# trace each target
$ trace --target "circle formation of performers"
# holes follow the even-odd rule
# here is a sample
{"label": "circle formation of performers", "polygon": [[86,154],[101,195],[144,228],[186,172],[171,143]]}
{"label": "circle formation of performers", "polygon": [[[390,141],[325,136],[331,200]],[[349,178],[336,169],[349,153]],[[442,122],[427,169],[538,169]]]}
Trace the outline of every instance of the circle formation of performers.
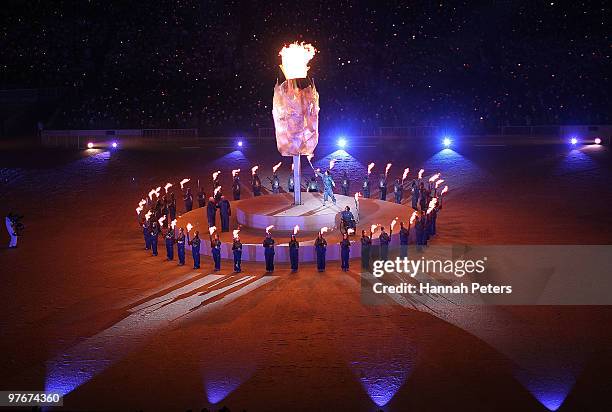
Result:
{"label": "circle formation of performers", "polygon": [[[141,200],[136,210],[139,217],[146,251],[151,251],[153,256],[158,256],[158,242],[160,235],[166,244],[166,261],[173,261],[176,248],[179,266],[184,266],[186,245],[190,245],[194,269],[200,269],[200,252],[202,241],[198,229],[192,232],[193,226],[177,227],[177,200],[170,182],[163,187],[165,193],[161,195],[162,186],[151,190],[146,198]],[[393,184],[393,200],[398,204],[402,203],[404,191],[409,190],[411,198],[412,214],[406,221],[399,221],[399,258],[407,258],[411,227],[415,232],[415,249],[420,252],[426,247],[430,238],[436,234],[436,220],[442,205],[442,197],[448,190],[448,186],[440,187],[444,181],[438,172],[426,180],[422,178],[424,170],[420,170],[417,177],[406,183],[407,167],[402,177],[398,177]],[[223,195],[219,178],[221,171],[213,174],[213,196],[207,197],[198,180],[197,206],[206,210],[211,251],[215,271],[221,270],[221,242],[216,223],[219,210],[220,232],[230,232],[231,202]],[[387,260],[389,256],[389,245],[396,222],[395,218],[387,231],[383,225],[371,225],[370,230],[361,230],[361,270],[370,270],[374,233],[378,232],[379,247],[378,254],[380,260]],[[341,228],[342,237],[339,243],[342,270],[348,272],[351,246],[350,236],[356,233],[356,220],[348,205],[341,213]],[[330,198],[336,204],[333,190],[336,186],[330,168],[323,174],[317,168],[304,189],[309,192],[320,192],[317,177],[323,181],[323,204]],[[325,237],[328,227],[323,227],[317,234],[314,244],[317,270],[323,272],[326,266],[327,241]],[[272,227],[268,227],[262,242],[264,250],[266,272],[271,274],[274,270],[275,241],[271,232]],[[232,250],[233,258],[233,271],[239,274],[242,270],[242,245],[238,228],[233,230]],[[288,241],[291,273],[298,272],[299,256],[298,225]],[[190,187],[185,186],[191,179],[183,179],[180,183],[184,214],[194,209],[194,197]],[[386,200],[387,194],[389,164],[384,174],[380,174],[377,184],[379,200]],[[368,172],[361,185],[361,192],[354,195],[357,202],[358,197],[369,198],[372,194],[370,180],[371,163],[368,168]],[[251,171],[251,185],[253,196],[262,196],[262,184],[255,166]],[[241,199],[240,169],[233,170],[232,196],[235,201]],[[282,189],[276,170],[279,165],[273,167],[273,177],[269,178],[271,193],[280,193]],[[340,182],[341,195],[349,196],[350,180],[345,171]],[[292,173],[288,178],[287,191],[294,192],[295,186]],[[144,214],[145,207],[149,210]]]}

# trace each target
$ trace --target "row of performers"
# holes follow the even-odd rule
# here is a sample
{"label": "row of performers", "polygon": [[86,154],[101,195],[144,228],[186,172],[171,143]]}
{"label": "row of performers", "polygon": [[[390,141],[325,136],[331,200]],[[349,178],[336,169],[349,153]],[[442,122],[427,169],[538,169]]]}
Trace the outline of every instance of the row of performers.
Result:
{"label": "row of performers", "polygon": [[[145,249],[152,251],[153,256],[158,256],[158,239],[160,235],[164,237],[167,261],[174,261],[174,247],[176,243],[179,265],[185,265],[185,245],[189,244],[192,250],[193,264],[194,269],[200,269],[200,255],[201,239],[197,230],[191,239],[182,226],[176,234],[176,229],[169,227],[162,229],[157,222],[143,225],[143,230]],[[430,238],[436,234],[436,222],[441,206],[437,206],[429,213],[418,212],[414,223],[416,251],[422,251],[427,245]],[[370,270],[370,262],[372,247],[373,232],[368,233],[362,229],[360,242],[361,246],[361,267],[365,270]],[[316,253],[317,270],[321,272],[325,270],[327,242],[323,233],[318,233],[314,244]],[[266,272],[270,273],[274,271],[274,249],[275,241],[272,234],[268,232],[262,242],[264,249]],[[215,230],[210,236],[210,241],[215,272],[221,270],[221,241],[218,234]],[[403,258],[408,256],[408,252],[411,224],[406,225],[400,221],[399,238],[400,242],[399,257]],[[389,256],[389,245],[391,241],[392,229],[387,233],[384,227],[380,227],[379,242],[379,252],[380,260],[387,260]],[[232,241],[233,263],[233,270],[237,273],[241,272],[242,250],[243,246],[237,232]],[[341,252],[341,267],[343,271],[348,271],[349,265],[351,240],[346,232],[339,244]],[[291,269],[295,273],[298,269],[299,255],[299,243],[294,233],[288,243]]]}

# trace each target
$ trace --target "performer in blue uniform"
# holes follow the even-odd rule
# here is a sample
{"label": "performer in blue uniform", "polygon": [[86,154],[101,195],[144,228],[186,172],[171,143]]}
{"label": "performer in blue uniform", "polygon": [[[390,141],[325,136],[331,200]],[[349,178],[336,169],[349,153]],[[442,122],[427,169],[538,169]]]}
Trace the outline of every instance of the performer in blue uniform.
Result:
{"label": "performer in blue uniform", "polygon": [[418,252],[422,252],[423,248],[424,228],[424,219],[423,217],[419,215],[416,219],[415,225],[416,243],[416,249]]}
{"label": "performer in blue uniform", "polygon": [[343,174],[341,184],[342,195],[347,196],[349,195],[350,181],[346,171],[344,171]]}
{"label": "performer in blue uniform", "polygon": [[242,248],[242,244],[238,235],[237,234],[235,238],[234,236],[232,247],[234,263],[234,272],[239,273],[241,272],[241,264]]}
{"label": "performer in blue uniform", "polygon": [[219,205],[218,207],[220,211],[221,229],[222,232],[228,232],[229,230],[231,211],[230,203],[223,195],[219,201]]}
{"label": "performer in blue uniform", "polygon": [[420,195],[420,191],[416,181],[413,181],[411,185],[412,187],[412,207],[414,210],[418,210],[418,202]]}
{"label": "performer in blue uniform", "polygon": [[422,212],[426,212],[428,208],[429,198],[429,193],[426,189],[423,182],[421,182],[419,190],[420,195],[419,198],[419,205]]}
{"label": "performer in blue uniform", "polygon": [[331,175],[330,170],[326,170],[325,174],[320,174],[317,168],[316,175],[321,177],[323,181],[323,190],[324,194],[323,199],[324,206],[329,196],[335,206],[336,203],[336,199],[333,192],[333,187],[335,187],[335,183]]}
{"label": "performer in blue uniform", "polygon": [[405,227],[403,222],[400,222],[399,239],[400,237],[400,252],[399,257],[403,259],[404,258],[408,257],[409,233],[410,235],[410,225],[409,223],[408,228]]}
{"label": "performer in blue uniform", "polygon": [[369,237],[366,231],[362,229],[361,244],[361,266],[363,270],[370,270],[370,258],[372,241],[371,240],[371,233]]}
{"label": "performer in blue uniform", "polygon": [[349,267],[350,246],[350,242],[348,238],[348,234],[345,233],[341,242],[340,241],[341,255],[341,267],[344,272],[348,271]]}
{"label": "performer in blue uniform", "polygon": [[272,191],[275,195],[276,194],[280,193],[280,182],[278,177],[277,174],[274,174],[272,180],[271,178]]}
{"label": "performer in blue uniform", "polygon": [[217,207],[213,197],[209,197],[209,201],[206,209],[208,226],[211,227],[216,226],[216,211]]}
{"label": "performer in blue uniform", "polygon": [[199,231],[196,231],[193,239],[189,241],[189,245],[191,245],[192,249],[192,255],[194,263],[193,269],[199,269],[200,267],[200,247],[201,241],[199,237]]}
{"label": "performer in blue uniform", "polygon": [[165,238],[165,242],[167,254],[167,261],[172,261],[174,257],[174,250],[175,236],[174,229],[170,226],[169,226],[166,232]]}
{"label": "performer in blue uniform", "polygon": [[341,219],[343,225],[346,229],[348,233],[348,229],[353,229],[353,231],[356,227],[356,224],[354,216],[350,210],[350,206],[346,206],[345,210],[341,213]]}
{"label": "performer in blue uniform", "polygon": [[151,226],[150,237],[151,247],[153,256],[157,256],[158,255],[158,251],[157,247],[158,245],[158,241],[159,229],[158,224],[155,220]]}
{"label": "performer in blue uniform", "polygon": [[256,196],[260,196],[261,194],[261,181],[257,173],[253,173],[252,178],[252,187],[253,195]]}
{"label": "performer in blue uniform", "polygon": [[366,175],[363,182],[362,187],[363,198],[370,198],[370,186],[369,175]]}
{"label": "performer in blue uniform", "polygon": [[403,196],[403,188],[402,183],[400,178],[395,179],[394,187],[395,203],[400,204],[402,200]]}
{"label": "performer in blue uniform", "polygon": [[380,200],[386,200],[387,188],[387,179],[386,174],[380,174],[379,181],[379,196]]}
{"label": "performer in blue uniform", "polygon": [[214,263],[214,271],[219,271],[221,266],[221,242],[219,236],[217,232],[215,232],[214,235],[210,235],[211,251]]}
{"label": "performer in blue uniform", "polygon": [[179,262],[179,266],[181,266],[185,264],[185,238],[184,229],[180,227],[179,234],[176,240],[177,244],[177,251]]}
{"label": "performer in blue uniform", "polygon": [[380,260],[388,260],[388,254],[389,244],[391,240],[391,238],[390,234],[387,234],[384,228],[384,227],[381,226],[381,234],[379,235],[380,247]]}
{"label": "performer in blue uniform", "polygon": [[205,206],[206,200],[205,196],[206,196],[204,191],[203,188],[200,188],[200,189],[197,196],[198,201],[198,205],[201,209],[202,208]]}
{"label": "performer in blue uniform", "polygon": [[270,273],[274,271],[274,244],[275,242],[270,233],[266,233],[266,236],[263,242],[264,251],[266,267],[266,273]]}
{"label": "performer in blue uniform", "polygon": [[236,200],[240,200],[241,192],[241,188],[240,179],[237,173],[234,177],[232,187],[233,199]]}
{"label": "performer in blue uniform", "polygon": [[150,237],[150,233],[151,227],[150,229],[150,224],[144,217],[141,222],[143,223],[141,223],[143,230],[143,235],[145,243],[145,250],[150,250],[151,246]]}
{"label": "performer in blue uniform", "polygon": [[293,174],[290,174],[288,180],[288,191],[290,192],[294,192],[294,179]]}
{"label": "performer in blue uniform", "polygon": [[292,234],[289,243],[289,253],[290,257],[291,269],[292,273],[294,273],[298,270],[299,250],[299,243],[296,238],[296,234]]}
{"label": "performer in blue uniform", "polygon": [[315,241],[316,258],[317,264],[317,268],[319,272],[323,272],[325,270],[326,258],[326,250],[327,242],[323,236],[323,235],[320,231]]}
{"label": "performer in blue uniform", "polygon": [[193,204],[193,197],[191,193],[191,189],[189,188],[188,187],[184,195],[185,211],[188,212],[192,210]]}

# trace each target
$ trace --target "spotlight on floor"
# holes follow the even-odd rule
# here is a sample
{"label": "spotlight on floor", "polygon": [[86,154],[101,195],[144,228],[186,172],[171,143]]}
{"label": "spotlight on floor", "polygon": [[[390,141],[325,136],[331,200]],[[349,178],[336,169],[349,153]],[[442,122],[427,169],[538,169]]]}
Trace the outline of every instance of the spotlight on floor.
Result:
{"label": "spotlight on floor", "polygon": [[243,147],[243,142],[242,140],[238,140],[237,144],[238,146],[239,147]]}
{"label": "spotlight on floor", "polygon": [[443,140],[443,144],[445,147],[449,147],[451,145],[452,141],[449,137],[445,137]]}
{"label": "spotlight on floor", "polygon": [[570,141],[570,142],[572,145],[576,145],[578,143],[578,139],[576,137],[572,137]]}
{"label": "spotlight on floor", "polygon": [[602,141],[601,138],[596,138],[595,137],[594,142],[596,145],[600,145]]}
{"label": "spotlight on floor", "polygon": [[87,148],[92,149],[94,146],[92,142],[88,142],[87,144]]}
{"label": "spotlight on floor", "polygon": [[118,145],[117,142],[112,142],[111,146],[113,147],[111,148],[117,148]]}
{"label": "spotlight on floor", "polygon": [[338,147],[343,149],[345,148],[347,144],[347,140],[343,137],[342,137],[338,139],[337,144]]}

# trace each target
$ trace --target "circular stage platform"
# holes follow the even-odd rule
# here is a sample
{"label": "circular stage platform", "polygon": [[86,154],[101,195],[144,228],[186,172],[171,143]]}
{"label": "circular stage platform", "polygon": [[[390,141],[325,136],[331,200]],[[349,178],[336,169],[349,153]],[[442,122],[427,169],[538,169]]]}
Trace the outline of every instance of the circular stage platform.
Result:
{"label": "circular stage platform", "polygon": [[[339,243],[342,237],[339,229],[340,213],[348,205],[358,221],[355,235],[351,236],[351,258],[358,258],[361,254],[360,236],[362,228],[369,232],[371,224],[380,224],[388,230],[393,219],[398,218],[398,223],[392,236],[391,246],[399,244],[398,230],[400,221],[408,222],[413,210],[408,204],[401,204],[373,199],[359,198],[359,215],[356,210],[354,198],[335,194],[338,205],[334,206],[329,200],[323,207],[321,193],[310,193],[302,192],[303,205],[292,206],[293,193],[270,194],[231,202],[230,232],[219,233],[222,244],[222,259],[232,259],[232,230],[240,227],[240,238],[243,245],[242,261],[264,261],[264,250],[262,243],[265,236],[265,227],[275,224],[272,234],[275,240],[275,261],[279,263],[289,262],[288,243],[295,224],[300,226],[298,237],[300,244],[300,262],[315,262],[314,241],[321,227],[327,226],[329,230],[325,236],[328,243],[327,252],[327,260],[340,260]],[[185,227],[190,222],[194,227],[191,234],[198,229],[202,240],[201,255],[211,256],[208,226],[205,208],[198,208],[178,217],[178,227]],[[377,245],[380,232],[376,230],[372,244]],[[411,244],[414,244],[414,230],[410,229]],[[220,220],[217,212],[216,226],[220,231]]]}

